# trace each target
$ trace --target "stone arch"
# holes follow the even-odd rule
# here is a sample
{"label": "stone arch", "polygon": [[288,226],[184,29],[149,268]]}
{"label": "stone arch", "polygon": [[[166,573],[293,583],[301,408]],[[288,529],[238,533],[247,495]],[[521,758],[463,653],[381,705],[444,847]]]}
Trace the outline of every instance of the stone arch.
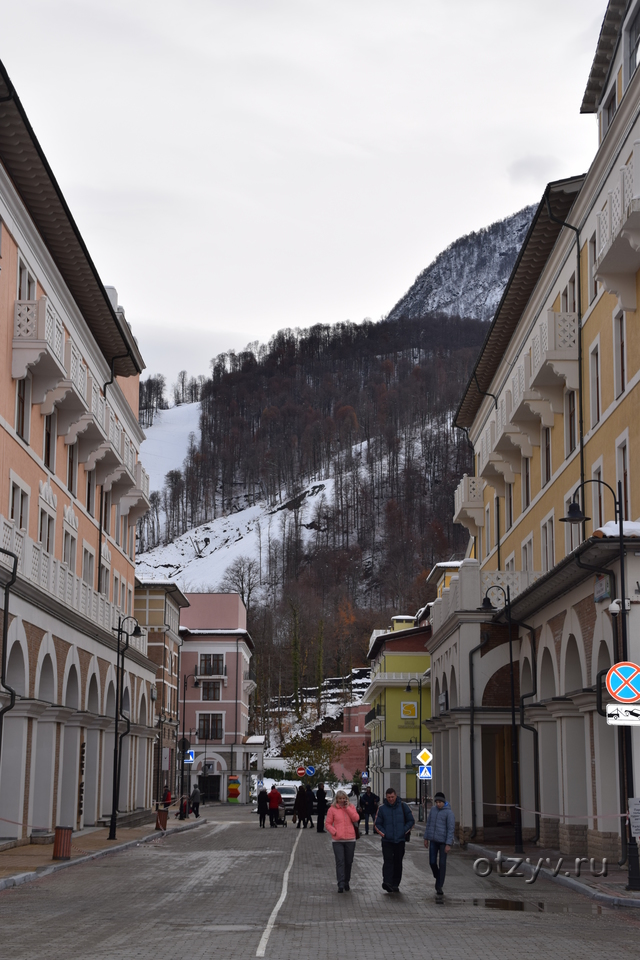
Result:
{"label": "stone arch", "polygon": [[[80,680],[81,674],[80,663],[76,647],[71,647],[68,652],[63,679],[63,687],[62,702],[65,706],[69,706],[78,710],[82,709]],[[71,689],[68,688],[71,682]]]}
{"label": "stone arch", "polygon": [[15,690],[17,695],[25,697],[29,688],[29,655],[24,626],[20,618],[15,617],[9,628],[7,640],[7,649],[8,653],[6,673],[7,683]]}
{"label": "stone arch", "polygon": [[39,667],[39,676],[37,686],[36,699],[47,701],[55,704],[56,700],[57,681],[55,671],[54,661],[49,653],[46,653]]}
{"label": "stone arch", "polygon": [[449,691],[449,703],[450,709],[456,709],[458,706],[458,697],[455,667],[452,666],[451,673]]}
{"label": "stone arch", "polygon": [[130,689],[127,683],[123,689],[122,698],[122,713],[126,716],[131,717],[131,700]]}
{"label": "stone arch", "polygon": [[565,648],[564,663],[564,694],[584,689],[584,677],[580,654],[575,636],[570,634]]}
{"label": "stone arch", "polygon": [[105,715],[111,718],[114,717],[116,705],[115,698],[115,686],[114,681],[110,680],[107,687],[107,691],[105,699]]}
{"label": "stone arch", "polygon": [[[442,684],[441,695],[448,694],[448,689],[447,678],[446,673],[443,673],[442,678]],[[447,708],[450,708],[450,703],[447,701]]]}
{"label": "stone arch", "polygon": [[612,665],[611,657],[607,643],[603,640],[600,640],[596,662],[596,676],[602,670],[608,670]]}
{"label": "stone arch", "polygon": [[440,713],[439,697],[440,695],[440,687],[439,678],[436,678],[435,683],[434,694],[433,711],[433,715],[437,717]]}
{"label": "stone arch", "polygon": [[520,686],[521,695],[525,695],[525,696],[533,691],[533,681],[530,659],[526,656],[522,662]]}
{"label": "stone arch", "polygon": [[141,725],[148,726],[147,707],[147,699],[143,686],[141,689],[141,694],[139,699],[138,714],[138,723]]}
{"label": "stone arch", "polygon": [[557,696],[557,689],[554,662],[554,659],[548,647],[545,646],[542,650],[540,661],[540,677],[538,685],[539,695],[539,700],[547,700]]}
{"label": "stone arch", "polygon": [[100,714],[99,689],[96,673],[92,673],[88,685],[86,700],[86,706],[88,711],[95,714]]}

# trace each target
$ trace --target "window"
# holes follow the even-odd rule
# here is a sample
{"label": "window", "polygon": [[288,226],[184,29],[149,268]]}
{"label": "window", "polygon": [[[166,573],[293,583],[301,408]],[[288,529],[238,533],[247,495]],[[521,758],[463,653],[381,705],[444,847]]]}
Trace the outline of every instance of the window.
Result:
{"label": "window", "polygon": [[45,416],[44,431],[43,457],[44,465],[50,472],[55,472],[55,456],[56,434],[55,413]]}
{"label": "window", "polygon": [[485,558],[488,557],[491,550],[491,529],[490,506],[488,503],[485,509]]}
{"label": "window", "polygon": [[121,523],[120,502],[116,505],[115,528],[115,540],[117,545],[120,546],[121,542]]}
{"label": "window", "polygon": [[70,531],[65,530],[63,536],[63,561],[73,573],[75,573],[76,563],[76,557],[77,541]]}
{"label": "window", "polygon": [[126,589],[126,584],[124,580],[121,581],[120,602],[120,607],[124,614],[125,607]]}
{"label": "window", "polygon": [[567,455],[569,455],[576,449],[577,441],[576,406],[576,395],[575,391],[568,391],[565,398],[566,443]]}
{"label": "window", "polygon": [[515,556],[513,553],[505,560],[505,572],[510,573],[515,573]]}
{"label": "window", "polygon": [[542,454],[541,458],[542,474],[542,486],[544,486],[550,481],[552,473],[551,458],[551,428],[547,427],[542,427]]}
{"label": "window", "polygon": [[90,550],[85,547],[83,550],[83,557],[82,578],[85,583],[92,587],[94,584],[94,564],[95,560],[94,555]]}
{"label": "window", "polygon": [[593,499],[593,529],[599,529],[604,523],[604,508],[603,497],[602,474],[602,468],[600,466],[593,468],[592,477],[597,482],[592,485],[593,491],[592,495]]}
{"label": "window", "polygon": [[509,483],[505,483],[505,529],[509,530],[513,524],[513,484]]}
{"label": "window", "polygon": [[28,529],[28,506],[29,498],[28,493],[24,490],[16,482],[11,482],[10,505],[10,518],[15,522],[17,529]]}
{"label": "window", "polygon": [[220,681],[204,681],[202,684],[202,700],[209,701],[219,701],[221,698],[221,686]]}
{"label": "window", "polygon": [[602,113],[602,131],[603,135],[607,132],[612,122],[615,115],[617,106],[616,97],[616,85],[614,84],[611,91],[604,105]]}
{"label": "window", "polygon": [[128,555],[133,561],[135,552],[135,546],[136,530],[135,526],[129,527],[128,533],[129,541]]}
{"label": "window", "polygon": [[551,516],[541,524],[541,553],[542,567],[543,573],[551,570],[554,565],[554,539],[553,516]]}
{"label": "window", "polygon": [[129,586],[127,594],[127,615],[130,616],[132,615],[133,605],[133,590]]}
{"label": "window", "polygon": [[68,452],[67,457],[67,487],[71,494],[75,496],[77,484],[77,442],[67,445]]}
{"label": "window", "polygon": [[627,521],[630,517],[629,483],[628,449],[626,440],[618,444],[618,461],[617,465],[618,469],[618,479],[622,484],[622,497],[623,519]]}
{"label": "window", "polygon": [[614,317],[614,369],[615,391],[616,398],[620,396],[624,391],[626,386],[626,375],[625,320],[625,315],[622,313]]}
{"label": "window", "polygon": [[522,545],[522,572],[531,572],[533,569],[533,538],[531,535]]}
{"label": "window", "polygon": [[44,551],[48,554],[53,554],[54,548],[54,542],[55,520],[45,509],[40,509],[39,536],[39,540],[42,545]]}
{"label": "window", "polygon": [[118,605],[119,601],[120,582],[119,577],[115,570],[113,573],[113,591],[112,595],[114,604]]}
{"label": "window", "polygon": [[524,457],[522,461],[521,479],[522,485],[522,506],[523,510],[529,507],[531,502],[531,488],[530,465],[530,458]]}
{"label": "window", "polygon": [[[565,523],[563,525],[565,529],[565,553],[570,553],[580,545],[582,532],[582,524]],[[574,491],[565,499],[565,516],[567,516],[569,511],[570,505],[573,501]]]}
{"label": "window", "polygon": [[18,274],[18,295],[17,299],[22,300],[36,300],[36,283],[35,279],[21,259],[20,259]]}
{"label": "window", "polygon": [[91,516],[95,516],[95,471],[93,470],[86,473],[86,505],[87,511]]}
{"label": "window", "polygon": [[572,276],[567,285],[561,293],[561,313],[571,313],[575,312],[575,275]]}
{"label": "window", "polygon": [[220,654],[200,654],[200,665],[199,674],[205,676],[220,676],[224,675],[224,655]]}
{"label": "window", "polygon": [[595,234],[590,238],[588,245],[589,288],[589,303],[593,302],[598,293],[598,282],[595,276],[596,252],[596,237]]}
{"label": "window", "polygon": [[222,714],[199,714],[198,738],[202,739],[221,740],[223,735],[222,724],[223,719]]}
{"label": "window", "polygon": [[99,592],[108,599],[110,578],[110,569],[103,561],[100,567],[100,581],[98,587]]}
{"label": "window", "polygon": [[628,33],[628,83],[631,79],[640,61],[640,9],[636,14],[630,25]]}
{"label": "window", "polygon": [[591,426],[592,428],[599,423],[601,413],[600,388],[600,366],[599,345],[595,345],[590,352],[590,394]]}
{"label": "window", "polygon": [[103,500],[103,514],[102,523],[104,532],[108,537],[110,534],[111,504],[111,493],[105,493]]}
{"label": "window", "polygon": [[31,392],[31,383],[30,378],[26,377],[17,381],[16,396],[16,434],[27,443],[29,442],[30,424]]}

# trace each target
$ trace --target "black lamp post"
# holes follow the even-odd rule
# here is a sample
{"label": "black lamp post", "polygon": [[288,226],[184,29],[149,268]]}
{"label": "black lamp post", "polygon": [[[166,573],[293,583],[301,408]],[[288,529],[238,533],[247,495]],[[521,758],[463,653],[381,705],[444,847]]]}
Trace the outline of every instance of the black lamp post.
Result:
{"label": "black lamp post", "polygon": [[[419,752],[422,752],[422,678],[410,678],[405,689],[407,693],[411,693],[411,683],[416,682],[418,686],[419,700]],[[422,779],[419,778],[419,808],[418,813],[419,821],[423,821],[422,792]]]}
{"label": "black lamp post", "polygon": [[186,714],[186,700],[187,682],[189,678],[194,677],[194,687],[198,688],[200,685],[197,672],[184,675],[183,686],[183,718],[182,731],[183,735],[180,742],[181,750],[181,779],[180,798],[179,819],[182,820],[186,819],[184,799],[185,752],[188,748],[185,744]]}
{"label": "black lamp post", "polygon": [[[604,481],[595,478],[586,480],[575,492],[569,507],[567,516],[560,521],[575,524],[583,524],[591,518],[585,516],[578,500],[578,494],[582,491],[581,499],[584,501],[583,487],[588,483],[595,483],[607,488],[612,494],[614,501],[614,520],[618,522],[619,559],[620,565],[620,614],[622,649],[622,658],[625,662],[628,658],[628,644],[625,571],[624,532],[623,526],[624,508],[622,481],[617,481],[618,493],[617,498],[613,488]],[[633,836],[629,822],[628,841],[628,878],[627,889],[640,891],[640,863],[636,838]],[[624,743],[627,802],[634,794],[631,729],[625,725],[622,729]]]}
{"label": "black lamp post", "polygon": [[[117,635],[116,686],[113,770],[112,799],[112,809],[110,823],[109,840],[116,840],[116,826],[120,781],[121,763],[120,765],[121,741],[128,732],[130,727],[130,719],[122,716],[122,704],[124,680],[124,659],[129,645],[130,635],[138,638],[142,636],[142,631],[136,618],[132,616],[123,617],[118,616],[118,626],[111,628]],[[127,720],[127,729],[119,738],[118,731],[120,718]],[[123,626],[127,620],[132,620],[135,625],[130,634]],[[121,647],[121,641],[123,634],[126,638],[126,643]]]}
{"label": "black lamp post", "polygon": [[0,563],[0,584],[4,590],[4,602],[2,636],[2,653],[0,683],[3,689],[9,691],[10,697],[9,704],[0,710],[0,757],[2,748],[2,731],[4,714],[11,710],[15,704],[16,691],[6,683],[7,653],[9,617],[9,597],[11,588],[16,581],[17,575],[18,558],[16,554],[0,547],[0,554],[7,558],[11,564],[10,569],[4,560]]}
{"label": "black lamp post", "polygon": [[519,750],[518,746],[515,701],[515,682],[512,637],[511,606],[509,585],[506,589],[499,584],[489,587],[483,599],[482,608],[488,611],[494,609],[488,595],[490,591],[496,589],[501,591],[504,595],[507,614],[510,669],[511,723],[512,776],[515,812],[514,834],[515,848],[515,853],[523,853],[522,824],[520,800]]}

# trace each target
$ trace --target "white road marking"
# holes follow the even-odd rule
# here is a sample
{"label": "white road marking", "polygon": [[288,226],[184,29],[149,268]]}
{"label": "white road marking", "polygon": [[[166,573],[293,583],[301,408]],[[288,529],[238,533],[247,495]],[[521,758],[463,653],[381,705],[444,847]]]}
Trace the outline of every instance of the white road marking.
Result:
{"label": "white road marking", "polygon": [[280,896],[272,911],[259,943],[256,953],[256,957],[264,957],[269,938],[275,923],[278,914],[287,896],[289,874],[293,865],[296,849],[301,837],[302,833],[299,831],[291,853],[288,865],[284,873],[282,889]]}

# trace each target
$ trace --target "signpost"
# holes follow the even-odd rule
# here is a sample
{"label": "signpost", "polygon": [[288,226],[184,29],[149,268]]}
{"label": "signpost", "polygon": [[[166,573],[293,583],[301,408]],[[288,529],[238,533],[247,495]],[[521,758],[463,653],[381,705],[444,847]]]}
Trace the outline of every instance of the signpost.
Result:
{"label": "signpost", "polygon": [[433,759],[433,754],[429,751],[427,747],[424,747],[421,752],[417,754],[417,759],[420,764],[426,766],[430,764]]}
{"label": "signpost", "polygon": [[606,676],[606,686],[609,693],[619,703],[628,704],[640,702],[640,666],[632,662],[622,661],[613,665],[609,670]]}
{"label": "signpost", "polygon": [[302,778],[305,776],[306,768],[301,765],[297,768],[296,772],[298,776],[298,777]]}
{"label": "signpost", "polygon": [[312,765],[308,765],[305,772],[308,777],[313,777],[315,773],[315,767]]}
{"label": "signpost", "polygon": [[421,780],[432,780],[432,767],[429,765],[420,765],[418,773],[418,778]]}

